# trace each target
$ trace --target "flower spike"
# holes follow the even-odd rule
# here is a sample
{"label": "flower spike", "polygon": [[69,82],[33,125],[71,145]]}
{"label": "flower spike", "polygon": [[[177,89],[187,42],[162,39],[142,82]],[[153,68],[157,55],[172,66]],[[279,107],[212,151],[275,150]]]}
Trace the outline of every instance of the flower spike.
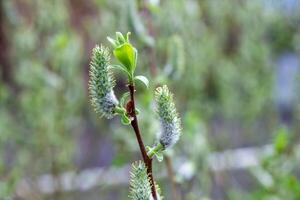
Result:
{"label": "flower spike", "polygon": [[141,161],[139,161],[132,164],[131,178],[130,183],[130,192],[129,196],[131,200],[150,200],[152,195],[151,194],[151,186],[149,180],[149,178],[147,174],[145,164]]}
{"label": "flower spike", "polygon": [[115,113],[115,109],[119,103],[114,93],[113,88],[115,83],[111,73],[109,71],[109,67],[110,55],[108,49],[102,46],[97,46],[93,49],[92,56],[89,74],[90,78],[89,85],[89,90],[91,98],[91,102],[96,112],[109,119],[113,117]]}
{"label": "flower spike", "polygon": [[157,112],[159,116],[161,125],[161,132],[159,136],[159,141],[162,146],[166,149],[172,147],[178,140],[180,136],[181,132],[181,124],[180,119],[178,116],[173,99],[173,96],[166,85],[157,88],[155,92],[155,98],[157,105]]}

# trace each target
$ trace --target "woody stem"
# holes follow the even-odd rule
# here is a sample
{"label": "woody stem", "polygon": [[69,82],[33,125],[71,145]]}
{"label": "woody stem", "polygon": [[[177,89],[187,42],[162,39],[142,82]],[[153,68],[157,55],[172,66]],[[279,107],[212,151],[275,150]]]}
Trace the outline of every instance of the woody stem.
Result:
{"label": "woody stem", "polygon": [[140,130],[138,124],[138,122],[135,110],[135,100],[134,96],[135,88],[133,84],[131,82],[128,86],[130,93],[130,97],[132,108],[131,118],[132,116],[133,118],[132,122],[131,120],[131,125],[133,128],[137,139],[142,156],[147,169],[147,173],[149,176],[150,183],[151,187],[151,192],[154,200],[157,200],[157,197],[155,185],[152,170],[152,158],[150,158],[147,154],[147,152],[141,136]]}

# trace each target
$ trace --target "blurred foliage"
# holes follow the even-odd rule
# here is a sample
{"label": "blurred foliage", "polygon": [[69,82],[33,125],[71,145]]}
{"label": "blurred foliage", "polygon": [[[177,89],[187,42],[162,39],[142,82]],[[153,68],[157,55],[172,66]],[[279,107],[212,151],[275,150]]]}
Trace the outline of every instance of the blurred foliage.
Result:
{"label": "blurred foliage", "polygon": [[[46,172],[56,174],[73,166],[72,162],[73,158],[74,138],[80,129],[81,120],[80,115],[83,109],[84,89],[81,66],[82,60],[81,43],[77,35],[72,32],[65,24],[68,23],[67,6],[61,1],[38,1],[22,2],[4,1],[11,29],[7,30],[10,36],[11,50],[11,56],[10,63],[14,71],[13,75],[14,85],[10,85],[11,90],[6,91],[4,86],[1,107],[5,111],[0,113],[6,121],[1,128],[1,151],[10,162],[3,162],[3,172],[7,175],[7,179],[16,173],[22,176],[35,177]],[[23,6],[35,8],[34,13],[29,10],[23,15],[31,15],[26,18],[16,9],[19,2]],[[55,14],[53,10],[58,11],[60,15]],[[6,96],[4,92],[10,92]]]}
{"label": "blurred foliage", "polygon": [[[183,123],[183,135],[178,148],[173,152],[167,152],[173,158],[172,162],[183,199],[218,199],[219,195],[217,188],[228,189],[232,182],[220,186],[216,181],[206,161],[211,151],[271,143],[274,132],[279,132],[274,142],[275,152],[261,164],[261,172],[268,173],[274,182],[273,186],[265,186],[258,181],[255,188],[250,184],[241,184],[242,193],[230,196],[229,192],[221,193],[223,199],[240,199],[246,197],[253,199],[299,199],[299,183],[296,166],[300,159],[297,155],[300,112],[298,91],[294,103],[290,110],[292,116],[288,122],[282,120],[285,116],[275,103],[274,84],[276,78],[277,66],[276,60],[286,52],[291,52],[300,58],[299,3],[289,7],[281,6],[288,1],[230,0],[177,0],[169,1],[147,0],[98,0],[29,0],[5,0],[0,3],[4,19],[5,29],[0,34],[6,36],[9,56],[0,63],[0,138],[0,196],[6,198],[15,194],[16,184],[24,177],[35,178],[44,173],[57,174],[69,170],[80,170],[86,158],[77,152],[87,151],[92,160],[104,156],[97,165],[111,165],[119,167],[139,156],[135,139],[130,129],[120,125],[118,119],[111,122],[96,117],[88,103],[87,86],[87,75],[89,54],[96,43],[108,44],[105,37],[119,30],[125,33],[130,30],[136,39],[131,42],[139,49],[139,60],[136,74],[146,74],[150,81],[149,89],[138,86],[138,107],[145,111],[138,116],[146,145],[151,143],[158,130],[152,99],[152,91],[158,85],[167,83],[175,95]],[[87,137],[95,138],[101,142],[97,146],[82,145]],[[120,79],[116,89],[117,96],[126,90],[125,80]],[[170,189],[163,188],[165,199],[172,199]],[[287,123],[287,133],[281,133],[280,123]],[[4,77],[6,69],[10,72],[11,77]],[[100,146],[112,152],[108,154]],[[181,163],[188,163],[180,169]],[[121,200],[127,197],[116,196]]]}
{"label": "blurred foliage", "polygon": [[274,149],[272,153],[263,159],[262,164],[260,168],[260,172],[257,177],[260,182],[263,183],[261,188],[257,191],[251,194],[249,199],[260,199],[264,200],[273,199],[300,199],[300,183],[298,179],[296,174],[299,173],[299,169],[297,167],[299,164],[300,159],[299,154],[299,144],[292,145],[292,139],[287,129],[285,128],[280,128],[277,132],[275,136],[274,143]]}

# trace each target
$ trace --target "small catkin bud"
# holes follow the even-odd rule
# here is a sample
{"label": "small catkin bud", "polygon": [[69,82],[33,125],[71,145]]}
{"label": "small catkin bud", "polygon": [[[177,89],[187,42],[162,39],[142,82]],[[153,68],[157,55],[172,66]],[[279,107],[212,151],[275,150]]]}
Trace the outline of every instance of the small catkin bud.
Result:
{"label": "small catkin bud", "polygon": [[145,165],[142,161],[138,161],[132,164],[131,176],[130,185],[130,189],[129,198],[132,200],[151,200],[152,197],[151,192],[151,187],[147,173]]}
{"label": "small catkin bud", "polygon": [[102,46],[96,46],[93,50],[92,55],[89,74],[90,78],[89,83],[89,90],[91,98],[91,102],[96,112],[100,114],[108,119],[112,118],[114,115],[114,108],[118,105],[118,101],[115,95],[113,90],[114,84],[114,80],[111,73],[109,71],[109,65],[110,57],[108,49]]}
{"label": "small catkin bud", "polygon": [[159,141],[164,148],[166,149],[172,147],[178,140],[180,136],[181,132],[181,124],[180,119],[178,116],[173,99],[173,96],[166,85],[157,88],[155,92],[155,98],[157,105],[157,112],[159,116],[161,124],[161,132],[159,136]]}

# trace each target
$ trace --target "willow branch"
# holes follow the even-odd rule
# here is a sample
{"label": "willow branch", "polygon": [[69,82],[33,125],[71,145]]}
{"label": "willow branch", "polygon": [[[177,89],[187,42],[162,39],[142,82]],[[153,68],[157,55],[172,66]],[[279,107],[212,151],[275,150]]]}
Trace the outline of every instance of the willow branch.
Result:
{"label": "willow branch", "polygon": [[129,84],[128,86],[130,93],[130,111],[129,115],[134,118],[133,119],[131,122],[131,126],[133,127],[139,146],[143,159],[147,169],[147,173],[149,176],[151,187],[152,197],[153,195],[154,200],[157,200],[157,196],[156,191],[155,184],[152,171],[152,160],[147,154],[147,152],[144,144],[142,139],[138,124],[138,122],[135,110],[135,100],[134,95],[135,89],[133,84]]}

